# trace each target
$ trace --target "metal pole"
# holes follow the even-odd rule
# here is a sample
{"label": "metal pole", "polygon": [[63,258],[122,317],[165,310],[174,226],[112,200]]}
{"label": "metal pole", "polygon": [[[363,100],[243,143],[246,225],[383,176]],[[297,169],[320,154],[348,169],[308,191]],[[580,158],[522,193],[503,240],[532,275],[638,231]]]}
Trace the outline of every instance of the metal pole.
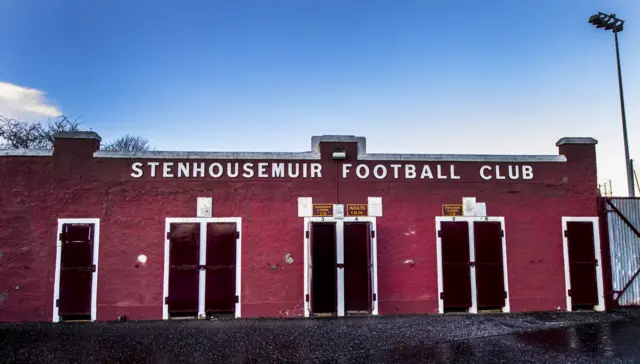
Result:
{"label": "metal pole", "polygon": [[624,142],[625,154],[625,161],[627,173],[628,191],[630,197],[635,197],[635,191],[633,178],[633,174],[631,166],[629,151],[627,132],[625,107],[622,81],[620,59],[618,41],[618,37],[616,27],[613,28],[616,50],[617,64],[619,87],[620,100],[622,120]]}

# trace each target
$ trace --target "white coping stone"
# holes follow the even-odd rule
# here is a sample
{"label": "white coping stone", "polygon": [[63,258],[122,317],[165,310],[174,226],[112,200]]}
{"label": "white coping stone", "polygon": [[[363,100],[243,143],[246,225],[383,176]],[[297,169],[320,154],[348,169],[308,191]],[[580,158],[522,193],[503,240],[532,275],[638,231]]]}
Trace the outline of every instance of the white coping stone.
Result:
{"label": "white coping stone", "polygon": [[[567,162],[566,156],[560,155],[486,155],[442,154],[405,154],[383,153],[366,153],[366,141],[364,137],[334,135],[312,136],[312,151],[302,152],[223,152],[167,151],[127,152],[117,152],[98,150],[93,155],[97,158],[146,159],[214,159],[231,160],[235,159],[246,160],[320,160],[320,153],[319,146],[321,142],[334,142],[357,143],[359,154],[356,160],[369,161],[418,161],[482,162]],[[0,156],[53,156],[52,150],[0,150]],[[561,138],[556,145],[569,144],[597,144],[596,140],[592,138]],[[75,138],[98,136],[95,132],[72,132],[70,137]]]}

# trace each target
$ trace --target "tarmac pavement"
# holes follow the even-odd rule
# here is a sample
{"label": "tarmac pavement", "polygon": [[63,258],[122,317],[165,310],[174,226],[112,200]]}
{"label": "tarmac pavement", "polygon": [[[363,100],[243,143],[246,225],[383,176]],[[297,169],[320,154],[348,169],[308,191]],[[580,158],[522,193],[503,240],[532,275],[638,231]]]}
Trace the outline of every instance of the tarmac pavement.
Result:
{"label": "tarmac pavement", "polygon": [[58,323],[0,324],[0,363],[292,363],[572,363],[640,363],[640,309],[628,309],[609,313],[581,312],[565,313],[394,316],[305,319],[242,319],[108,323]]}

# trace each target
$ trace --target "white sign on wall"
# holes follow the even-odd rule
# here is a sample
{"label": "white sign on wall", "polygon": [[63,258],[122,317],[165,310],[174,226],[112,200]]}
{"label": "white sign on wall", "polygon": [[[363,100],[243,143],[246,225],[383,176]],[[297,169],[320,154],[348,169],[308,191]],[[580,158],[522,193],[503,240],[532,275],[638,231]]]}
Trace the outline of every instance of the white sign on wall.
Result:
{"label": "white sign on wall", "polygon": [[197,200],[197,217],[211,218],[212,216],[212,198],[208,197],[198,197]]}

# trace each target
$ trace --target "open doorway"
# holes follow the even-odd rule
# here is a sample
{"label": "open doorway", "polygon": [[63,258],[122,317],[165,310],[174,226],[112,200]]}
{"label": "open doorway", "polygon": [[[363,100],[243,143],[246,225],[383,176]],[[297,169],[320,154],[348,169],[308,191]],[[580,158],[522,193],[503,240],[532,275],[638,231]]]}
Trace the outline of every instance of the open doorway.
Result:
{"label": "open doorway", "polygon": [[600,263],[602,261],[600,245],[598,217],[562,217],[563,229],[563,248],[565,276],[567,311],[582,310],[589,310],[604,311],[605,307],[604,299],[602,267]]}
{"label": "open doorway", "polygon": [[329,217],[319,217],[317,218],[305,218],[305,238],[304,305],[305,317],[316,316],[377,315],[377,270],[375,224],[375,217],[351,217],[340,219]]}

